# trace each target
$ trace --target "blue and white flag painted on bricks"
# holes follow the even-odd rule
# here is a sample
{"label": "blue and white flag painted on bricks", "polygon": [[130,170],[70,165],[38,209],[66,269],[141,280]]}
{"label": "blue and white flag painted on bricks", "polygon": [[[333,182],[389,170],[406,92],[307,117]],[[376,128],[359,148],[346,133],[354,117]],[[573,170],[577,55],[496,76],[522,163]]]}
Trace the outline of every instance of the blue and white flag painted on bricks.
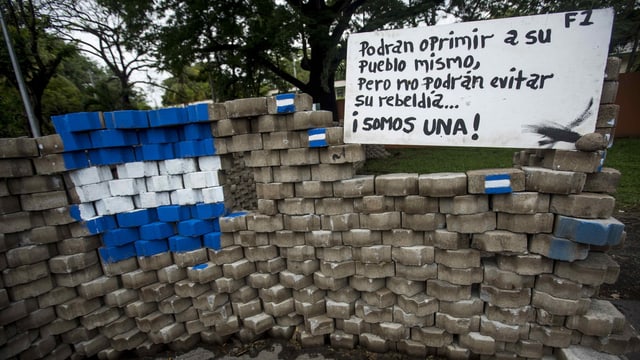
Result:
{"label": "blue and white flag painted on bricks", "polygon": [[308,130],[309,142],[309,147],[324,147],[328,146],[328,144],[326,140],[326,129],[324,128],[318,128],[316,129],[310,129]]}
{"label": "blue and white flag painted on bricks", "polygon": [[[101,236],[102,246],[98,249],[104,263],[112,263],[138,256],[151,256],[164,252],[186,252],[205,247],[216,250],[221,249],[219,219],[226,214],[224,189],[218,176],[222,166],[220,158],[215,155],[214,139],[209,127],[207,105],[192,111],[194,119],[188,118],[186,108],[175,108],[152,112],[120,112],[107,115],[106,125],[101,124],[99,113],[70,114],[56,118],[56,128],[61,135],[65,150],[65,164],[77,195],[77,203],[69,207],[70,215],[85,225],[89,233]],[[136,122],[129,121],[135,115]]]}
{"label": "blue and white flag painted on bricks", "polygon": [[295,97],[295,93],[288,93],[286,94],[280,94],[275,96],[276,101],[277,113],[288,113],[295,112],[295,102],[294,104]]}
{"label": "blue and white flag painted on bricks", "polygon": [[485,176],[485,194],[496,194],[511,193],[512,191],[510,179],[510,174],[493,174]]}

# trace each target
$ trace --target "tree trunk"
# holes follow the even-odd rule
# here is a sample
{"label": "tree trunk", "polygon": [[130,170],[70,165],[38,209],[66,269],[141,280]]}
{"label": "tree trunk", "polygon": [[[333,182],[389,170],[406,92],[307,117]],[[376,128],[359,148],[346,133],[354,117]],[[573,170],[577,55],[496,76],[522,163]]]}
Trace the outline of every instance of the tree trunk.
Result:
{"label": "tree trunk", "polygon": [[319,103],[321,110],[332,111],[334,121],[339,121],[338,117],[337,104],[335,96],[335,86],[334,82],[335,76],[335,68],[332,64],[332,57],[333,51],[325,46],[322,46],[326,42],[310,40],[311,54],[309,72],[308,92],[313,98],[315,103]]}
{"label": "tree trunk", "polygon": [[333,113],[333,117],[334,121],[339,121],[338,116],[337,103],[335,97],[335,91],[333,82],[324,84],[322,84],[319,80],[313,81],[310,79],[308,90],[308,92],[313,98],[314,103],[319,103],[320,109],[330,111]]}
{"label": "tree trunk", "polygon": [[131,103],[131,87],[126,76],[127,75],[121,75],[117,78],[119,78],[121,89],[120,88],[121,94],[121,102],[122,109],[127,110],[133,109],[133,107]]}

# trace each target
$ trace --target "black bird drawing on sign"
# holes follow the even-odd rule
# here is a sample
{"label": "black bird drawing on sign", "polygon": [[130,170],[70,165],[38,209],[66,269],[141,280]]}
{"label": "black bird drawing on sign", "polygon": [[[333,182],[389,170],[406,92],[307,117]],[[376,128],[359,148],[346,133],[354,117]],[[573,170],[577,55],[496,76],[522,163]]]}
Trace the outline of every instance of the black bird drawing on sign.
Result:
{"label": "black bird drawing on sign", "polygon": [[566,126],[561,125],[555,122],[549,122],[545,124],[535,125],[526,125],[525,127],[531,132],[538,134],[544,138],[538,142],[540,146],[550,145],[551,148],[552,146],[559,142],[564,142],[575,143],[582,135],[572,130],[579,126],[592,114],[593,98],[591,98],[585,110],[572,122]]}

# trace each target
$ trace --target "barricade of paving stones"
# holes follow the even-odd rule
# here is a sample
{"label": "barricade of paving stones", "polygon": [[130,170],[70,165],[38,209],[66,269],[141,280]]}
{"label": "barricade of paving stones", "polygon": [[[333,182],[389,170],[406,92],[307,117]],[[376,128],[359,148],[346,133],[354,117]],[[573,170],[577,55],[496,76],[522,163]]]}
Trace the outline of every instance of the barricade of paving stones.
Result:
{"label": "barricade of paving stones", "polygon": [[[374,352],[396,351],[415,356],[439,355],[451,358],[581,358],[622,354],[639,349],[639,336],[613,304],[594,298],[601,284],[615,282],[620,268],[605,252],[624,241],[624,226],[612,216],[619,171],[601,166],[605,151],[524,151],[514,154],[514,168],[477,170],[458,173],[356,175],[353,165],[366,159],[363,146],[342,143],[342,128],[333,125],[331,112],[311,111],[310,96],[288,94],[282,97],[255,98],[205,105],[206,114],[183,121],[158,117],[156,125],[139,122],[138,114],[122,117],[106,114],[89,128],[75,125],[73,118],[58,119],[58,127],[70,132],[36,139],[0,139],[0,267],[3,273],[0,294],[0,358],[57,359],[90,357],[113,359],[130,350],[143,357],[167,348],[184,352],[200,342],[222,343],[234,336],[247,343],[263,336],[294,339],[304,346],[328,345],[349,349],[359,346]],[[617,107],[613,104],[617,60],[610,60],[597,131],[612,135]],[[232,186],[255,188],[256,199],[233,200]],[[241,160],[254,177],[232,176],[247,181],[227,182]],[[256,210],[241,213],[230,208],[256,203]],[[103,135],[119,143],[104,142]]]}

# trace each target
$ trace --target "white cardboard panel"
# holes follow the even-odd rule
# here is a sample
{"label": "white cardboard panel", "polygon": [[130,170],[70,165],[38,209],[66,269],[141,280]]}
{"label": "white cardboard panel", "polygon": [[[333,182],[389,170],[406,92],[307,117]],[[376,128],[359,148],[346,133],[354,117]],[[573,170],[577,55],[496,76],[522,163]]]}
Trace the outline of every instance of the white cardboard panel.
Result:
{"label": "white cardboard panel", "polygon": [[344,137],[346,143],[494,147],[575,149],[574,143],[580,136],[594,131],[607,57],[613,19],[613,9],[601,9],[473,22],[427,27],[351,34],[348,42]]}

